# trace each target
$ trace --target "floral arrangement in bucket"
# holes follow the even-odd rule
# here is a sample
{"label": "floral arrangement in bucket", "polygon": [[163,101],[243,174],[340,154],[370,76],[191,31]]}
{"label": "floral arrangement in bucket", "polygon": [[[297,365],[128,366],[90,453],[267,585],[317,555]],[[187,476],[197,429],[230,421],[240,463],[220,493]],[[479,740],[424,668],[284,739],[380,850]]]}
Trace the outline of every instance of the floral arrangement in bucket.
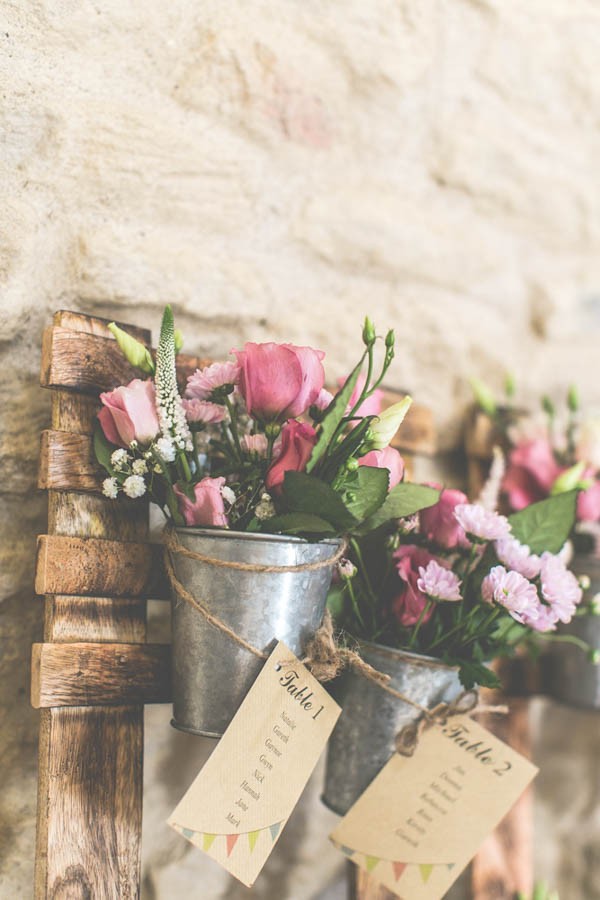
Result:
{"label": "floral arrangement in bucket", "polygon": [[334,396],[324,388],[323,352],[311,348],[277,343],[246,343],[231,359],[193,372],[181,397],[176,380],[176,353],[180,345],[169,306],[164,313],[156,356],[116,326],[110,327],[127,359],[146,376],[100,396],[102,407],[94,441],[97,458],[108,474],[103,487],[106,496],[150,497],[167,518],[165,566],[172,590],[174,726],[211,737],[221,735],[259,672],[274,638],[284,641],[293,653],[302,654],[321,625],[333,570],[353,534],[368,528],[372,518],[407,516],[439,499],[436,489],[402,482],[402,458],[389,444],[411,404],[410,396],[382,412],[377,405],[379,386],[394,358],[394,334],[390,330],[383,340],[383,357],[376,371],[375,349],[379,339],[369,318],[364,322],[362,357]]}
{"label": "floral arrangement in bucket", "polygon": [[246,343],[243,349],[231,351],[236,359],[210,365],[189,376],[183,398],[177,390],[176,357],[180,344],[169,306],[164,314],[155,363],[148,349],[113,324],[111,329],[127,359],[148,377],[100,395],[103,406],[95,436],[95,456],[108,473],[102,492],[112,499],[122,493],[132,498],[148,495],[175,525],[234,529],[238,531],[323,537],[352,531],[378,512],[390,516],[408,515],[438,498],[431,488],[401,483],[402,459],[389,444],[411,405],[410,396],[376,415],[378,389],[394,357],[394,332],[385,335],[383,360],[378,375],[374,376],[376,332],[368,318],[363,329],[364,350],[359,362],[334,396],[324,388],[323,352],[308,347],[271,343]]}
{"label": "floral arrangement in bucket", "polygon": [[351,550],[352,564],[332,588],[329,603],[336,622],[353,637],[436,658],[450,666],[458,666],[461,682],[466,689],[476,684],[498,687],[499,681],[487,664],[492,658],[513,653],[518,646],[527,645],[533,650],[540,638],[552,637],[558,622],[569,622],[582,599],[582,586],[565,564],[563,548],[574,523],[577,494],[573,490],[531,505],[507,518],[482,503],[470,503],[460,490],[443,489],[437,503],[415,515],[392,524],[381,522],[375,530],[354,540]]}

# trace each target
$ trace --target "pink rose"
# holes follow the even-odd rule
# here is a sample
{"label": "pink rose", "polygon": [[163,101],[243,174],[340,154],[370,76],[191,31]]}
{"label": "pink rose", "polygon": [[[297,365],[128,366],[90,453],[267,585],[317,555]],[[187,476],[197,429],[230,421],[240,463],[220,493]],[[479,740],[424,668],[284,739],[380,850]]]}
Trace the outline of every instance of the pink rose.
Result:
{"label": "pink rose", "polygon": [[324,357],[324,353],[308,347],[299,347],[289,344],[263,343],[246,343],[242,351],[234,351],[240,366],[240,379],[239,388],[245,402],[248,414],[265,422],[281,422],[301,415],[317,400],[324,383],[324,370],[321,361]]}
{"label": "pink rose", "polygon": [[520,510],[531,504],[547,497],[554,482],[560,473],[560,468],[556,460],[551,446],[546,438],[538,438],[519,445],[512,450],[509,456],[509,465],[503,480],[502,487],[507,496],[510,507],[514,510]]}
{"label": "pink rose", "polygon": [[371,451],[359,459],[359,465],[380,468],[387,468],[389,472],[389,491],[403,480],[405,465],[402,457],[398,451],[388,446],[381,450],[375,450]]}
{"label": "pink rose", "polygon": [[[427,540],[432,541],[444,548],[451,549],[459,545],[464,546],[467,542],[465,532],[455,517],[454,511],[457,506],[469,502],[466,496],[461,490],[451,489],[443,489],[438,502],[431,507],[419,511],[420,531],[426,536]],[[440,489],[441,485],[431,482],[429,486]]]}
{"label": "pink rose", "polygon": [[[377,388],[370,397],[365,400],[356,412],[354,416],[363,417],[371,415],[378,415],[382,412],[384,394],[383,390]],[[366,380],[366,375],[360,374],[354,389],[351,395],[346,412],[347,415],[353,408],[360,394],[364,388]],[[342,389],[348,378],[342,378],[338,380],[338,386]]]}
{"label": "pink rose", "polygon": [[312,426],[291,420],[283,428],[281,432],[281,451],[269,469],[265,481],[267,489],[273,490],[277,493],[280,489],[287,471],[304,471],[317,439],[316,431]]}
{"label": "pink rose", "polygon": [[207,526],[228,527],[228,522],[224,508],[224,503],[222,495],[222,489],[225,485],[225,478],[221,477],[214,478],[206,477],[194,486],[195,500],[191,501],[177,485],[174,486],[174,491],[177,497],[179,509],[187,526]]}
{"label": "pink rose", "polygon": [[156,411],[154,382],[150,380],[133,379],[128,385],[118,387],[112,391],[100,394],[100,399],[104,407],[98,415],[103,432],[109,442],[122,447],[129,447],[132,441],[136,440],[141,444],[147,444],[159,433],[160,427]]}
{"label": "pink rose", "polygon": [[[579,493],[577,501],[577,518],[579,521],[594,522],[600,520],[600,481],[595,480],[593,484],[586,490]],[[584,472],[584,477],[592,477],[590,474],[586,476]]]}
{"label": "pink rose", "polygon": [[[415,545],[405,545],[399,547],[394,554],[398,575],[403,584],[402,590],[395,598],[392,603],[392,611],[402,627],[408,627],[416,624],[428,601],[427,595],[419,589],[417,583],[420,577],[419,568],[425,568],[432,560],[447,568],[445,561],[436,558],[426,550]],[[427,622],[433,613],[433,606],[425,615],[422,621]]]}

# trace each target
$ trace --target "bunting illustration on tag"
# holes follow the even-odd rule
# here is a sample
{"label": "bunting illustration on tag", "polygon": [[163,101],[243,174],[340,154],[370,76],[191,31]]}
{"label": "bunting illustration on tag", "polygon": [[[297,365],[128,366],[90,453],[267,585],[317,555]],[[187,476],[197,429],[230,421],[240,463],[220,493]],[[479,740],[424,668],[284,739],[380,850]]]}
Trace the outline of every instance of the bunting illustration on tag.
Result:
{"label": "bunting illustration on tag", "polygon": [[439,866],[442,870],[450,872],[454,869],[456,863],[422,863],[418,864],[397,860],[385,859],[364,853],[331,840],[333,844],[351,861],[363,868],[370,874],[382,876],[387,879],[391,876],[397,884],[404,874],[412,869],[417,872],[423,884],[427,884],[436,866]]}
{"label": "bunting illustration on tag", "polygon": [[246,842],[250,853],[253,853],[259,841],[267,840],[269,851],[278,837],[284,821],[280,821],[266,827],[243,833],[233,832],[229,833],[215,834],[198,831],[179,825],[172,821],[168,824],[189,841],[209,855],[218,862],[222,862],[224,858],[230,858],[239,841]]}

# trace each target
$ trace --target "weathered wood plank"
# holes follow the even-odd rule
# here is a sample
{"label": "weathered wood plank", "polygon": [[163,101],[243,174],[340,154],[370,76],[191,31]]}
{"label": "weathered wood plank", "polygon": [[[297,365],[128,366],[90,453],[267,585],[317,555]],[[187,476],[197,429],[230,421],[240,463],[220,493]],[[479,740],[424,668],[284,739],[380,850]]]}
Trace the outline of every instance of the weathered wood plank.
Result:
{"label": "weathered wood plank", "polygon": [[145,543],[125,542],[42,534],[38,539],[35,588],[37,594],[76,594],[104,596],[136,596],[149,593],[160,580],[162,556],[159,546]]}
{"label": "weathered wood plank", "polygon": [[69,432],[48,430],[41,433],[40,460],[38,475],[38,488],[45,489],[79,491],[101,493],[103,479],[107,476],[97,463],[94,455],[92,438],[88,435],[76,434]]}
{"label": "weathered wood plank", "polygon": [[32,664],[31,701],[34,708],[48,708],[82,706],[120,706],[124,705],[167,702],[171,699],[170,676],[170,646],[165,644],[68,642],[64,643],[39,643],[33,645]]}
{"label": "weathered wood plank", "polygon": [[[38,806],[36,843],[35,900],[72,898],[102,900],[133,900],[140,895],[140,846],[142,803],[143,705],[123,707],[89,707],[44,709],[40,711]],[[80,602],[75,615],[72,606],[79,597],[46,596],[45,634],[48,639],[80,642],[145,640],[145,603],[135,600],[126,601],[100,597]],[[49,530],[53,535],[138,542],[146,539],[148,530],[147,504],[135,502],[125,505],[94,495],[50,490],[49,495]],[[52,400],[52,428],[75,433],[91,433],[97,399],[54,390]],[[107,322],[63,311],[55,316],[55,326],[108,336]],[[45,341],[45,361],[52,360],[48,350],[49,331]],[[150,334],[137,332],[140,339],[149,341]],[[98,604],[105,604],[104,613],[99,615]],[[132,604],[125,613],[125,602]]]}
{"label": "weathered wood plank", "polygon": [[[68,310],[58,310],[53,317],[53,325],[70,329],[70,330],[112,338],[108,326],[113,320],[89,315]],[[132,337],[149,346],[151,341],[151,331],[145,328],[116,321],[117,325],[127,331]]]}
{"label": "weathered wood plank", "polygon": [[[64,389],[94,396],[103,391],[107,391],[142,376],[125,360],[113,336],[105,337],[97,333],[89,334],[51,325],[45,332],[43,338],[40,382],[43,387]],[[177,360],[178,380],[183,388],[188,377],[197,368],[206,365],[208,361],[194,356],[179,354]]]}
{"label": "weathered wood plank", "polygon": [[138,598],[118,598],[50,595],[46,598],[44,642],[78,641],[83,628],[88,628],[93,621],[96,641],[123,641],[129,643],[144,642],[146,631],[145,622],[146,600]]}

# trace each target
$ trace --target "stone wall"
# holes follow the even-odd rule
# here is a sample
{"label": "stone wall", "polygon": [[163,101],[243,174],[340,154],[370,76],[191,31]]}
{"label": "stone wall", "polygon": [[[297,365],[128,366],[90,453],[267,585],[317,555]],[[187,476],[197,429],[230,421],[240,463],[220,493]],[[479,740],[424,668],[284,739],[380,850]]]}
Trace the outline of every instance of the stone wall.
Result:
{"label": "stone wall", "polygon": [[[595,0],[252,0],[237,4],[214,0],[0,0],[1,174],[0,276],[2,283],[0,354],[2,359],[0,458],[2,713],[0,767],[6,778],[0,801],[0,894],[12,899],[28,895],[33,851],[36,717],[28,708],[28,647],[41,632],[41,606],[31,598],[35,533],[45,529],[44,498],[34,491],[38,433],[48,420],[48,400],[36,386],[41,331],[60,306],[157,327],[163,302],[172,301],[191,350],[218,357],[245,339],[287,339],[324,348],[332,375],[342,375],[356,355],[361,318],[368,310],[381,328],[394,325],[399,339],[392,384],[405,386],[436,411],[442,452],[455,450],[469,393],[465,379],[473,372],[497,384],[507,366],[518,375],[523,400],[576,380],[587,403],[598,402],[595,368],[600,317],[600,11]],[[597,718],[538,703],[535,720],[544,772],[539,782],[539,871],[560,887],[566,900],[600,898]],[[145,889],[148,900],[208,896],[234,898],[245,894],[168,831],[162,822],[207,752],[205,745],[166,729],[167,709],[148,710]],[[332,817],[319,806],[316,778],[254,894],[263,898],[315,898],[336,880],[341,864],[324,839]]]}

